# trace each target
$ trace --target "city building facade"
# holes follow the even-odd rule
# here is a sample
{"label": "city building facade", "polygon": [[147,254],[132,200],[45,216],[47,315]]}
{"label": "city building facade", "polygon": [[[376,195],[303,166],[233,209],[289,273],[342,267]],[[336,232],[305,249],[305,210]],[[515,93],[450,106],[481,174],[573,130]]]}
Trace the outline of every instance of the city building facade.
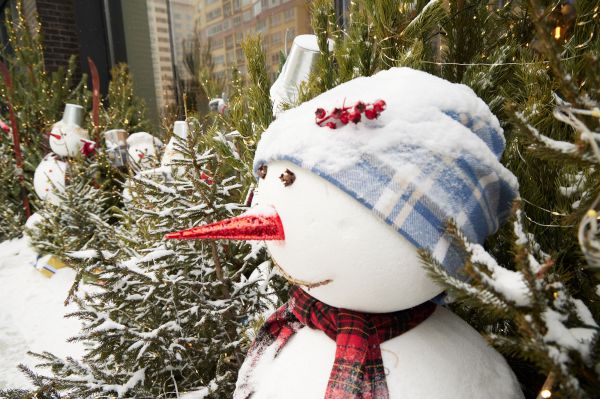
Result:
{"label": "city building facade", "polygon": [[266,56],[267,66],[272,79],[274,79],[280,66],[282,52],[289,50],[295,36],[311,32],[309,13],[310,2],[305,0],[197,0],[196,16],[197,32],[202,42],[210,45],[214,67],[215,76],[227,78],[232,68],[236,68],[243,74],[246,70],[245,60],[241,45],[247,35],[256,33],[261,35]]}

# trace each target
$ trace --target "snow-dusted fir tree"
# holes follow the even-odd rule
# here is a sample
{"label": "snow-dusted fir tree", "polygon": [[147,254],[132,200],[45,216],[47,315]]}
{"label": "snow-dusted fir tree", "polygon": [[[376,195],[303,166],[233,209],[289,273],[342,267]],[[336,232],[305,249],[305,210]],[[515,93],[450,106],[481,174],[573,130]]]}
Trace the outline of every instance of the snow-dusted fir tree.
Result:
{"label": "snow-dusted fir tree", "polygon": [[268,304],[266,278],[255,268],[265,260],[259,247],[233,242],[168,241],[163,238],[166,233],[229,217],[241,211],[244,194],[240,183],[245,171],[235,147],[239,143],[239,134],[222,134],[212,127],[204,133],[199,123],[193,122],[187,141],[179,143],[179,149],[184,155],[173,168],[157,169],[153,175],[137,176],[133,181],[131,202],[118,215],[120,223],[113,226],[95,216],[88,221],[98,237],[69,254],[69,262],[75,265],[87,283],[97,287],[92,293],[75,295],[80,310],[76,314],[84,323],[84,329],[76,339],[84,341],[88,349],[82,360],[57,358],[49,353],[37,355],[51,366],[53,375],[44,381],[69,397],[86,398],[110,395],[121,397],[175,397],[184,391],[203,390],[211,397],[220,398],[230,396],[249,341],[245,332],[252,329]]}

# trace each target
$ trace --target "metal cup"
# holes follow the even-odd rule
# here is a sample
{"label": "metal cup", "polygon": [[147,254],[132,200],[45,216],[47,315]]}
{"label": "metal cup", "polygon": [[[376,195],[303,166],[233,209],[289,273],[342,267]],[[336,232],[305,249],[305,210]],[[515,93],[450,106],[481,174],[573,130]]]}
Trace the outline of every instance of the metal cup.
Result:
{"label": "metal cup", "polygon": [[67,125],[73,125],[82,126],[83,121],[84,117],[84,109],[81,105],[66,103],[62,119],[62,122]]}
{"label": "metal cup", "polygon": [[[275,116],[280,110],[281,105],[285,103],[292,103],[296,101],[298,93],[298,88],[301,83],[307,80],[316,63],[320,53],[316,35],[300,35],[295,37],[289,53],[278,77],[271,87],[270,92],[274,112]],[[329,42],[329,48],[330,52],[333,48],[333,42]]]}
{"label": "metal cup", "polygon": [[112,129],[104,132],[104,136],[106,143],[107,149],[107,153],[110,163],[116,167],[123,167],[127,165],[127,160],[128,156],[127,149],[127,142],[128,132],[122,129]]}
{"label": "metal cup", "polygon": [[175,135],[183,139],[187,138],[188,130],[188,125],[186,121],[175,121],[174,124],[173,131]]}

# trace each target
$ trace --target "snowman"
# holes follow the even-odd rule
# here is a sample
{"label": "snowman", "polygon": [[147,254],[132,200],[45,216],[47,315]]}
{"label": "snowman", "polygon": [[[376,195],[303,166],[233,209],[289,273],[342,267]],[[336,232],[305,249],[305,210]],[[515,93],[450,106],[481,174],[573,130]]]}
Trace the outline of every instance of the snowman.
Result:
{"label": "snowman", "polygon": [[81,124],[84,114],[84,108],[76,104],[66,104],[62,119],[54,124],[49,135],[49,142],[51,150],[56,154],[62,157],[74,157],[78,155],[86,144],[90,142],[88,131],[82,128]]}
{"label": "snowman", "polygon": [[283,275],[294,284],[289,301],[265,321],[240,371],[234,399],[359,398],[445,398],[450,399],[523,398],[518,382],[506,362],[473,328],[440,304],[444,290],[431,279],[423,267],[417,250],[426,249],[453,275],[462,264],[459,253],[445,234],[445,221],[452,219],[469,240],[480,243],[497,229],[510,213],[511,202],[518,194],[517,179],[498,162],[506,144],[497,119],[471,89],[409,68],[395,68],[349,81],[293,109],[284,112],[265,131],[257,147],[254,168],[259,184],[252,209],[238,217],[166,235],[176,239],[230,239],[265,240],[273,259]]}
{"label": "snowman", "polygon": [[130,165],[136,169],[148,169],[154,166],[158,163],[157,160],[158,154],[163,145],[162,141],[159,139],[146,132],[138,132],[130,135],[126,140],[128,147],[128,153]]}
{"label": "snowman", "polygon": [[34,189],[39,198],[43,201],[48,201],[57,206],[60,202],[60,198],[55,194],[58,192],[64,192],[66,180],[67,166],[66,157],[74,157],[81,153],[87,156],[94,150],[95,143],[89,140],[88,131],[81,127],[84,115],[84,108],[79,105],[66,103],[62,119],[54,124],[49,135],[49,142],[52,152],[46,155],[38,165],[34,173]]}

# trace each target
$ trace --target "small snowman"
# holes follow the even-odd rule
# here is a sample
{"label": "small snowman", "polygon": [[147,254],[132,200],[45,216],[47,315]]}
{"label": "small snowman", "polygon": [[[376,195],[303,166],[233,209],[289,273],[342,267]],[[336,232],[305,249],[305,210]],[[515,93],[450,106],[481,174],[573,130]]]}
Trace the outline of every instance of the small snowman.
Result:
{"label": "small snowman", "polygon": [[62,119],[54,124],[49,135],[49,140],[50,148],[54,151],[45,156],[37,167],[34,173],[34,188],[36,193],[41,200],[50,202],[56,205],[60,204],[60,200],[56,193],[64,191],[65,187],[67,169],[68,165],[65,161],[65,157],[75,157],[81,154],[89,155],[94,151],[95,143],[89,140],[88,131],[81,127],[84,116],[84,108],[80,105],[66,103]]}
{"label": "small snowman", "polygon": [[82,148],[89,146],[89,135],[87,130],[82,128],[81,125],[85,111],[82,106],[75,104],[66,104],[62,119],[54,124],[49,135],[49,142],[51,150],[56,154],[62,157],[75,157],[81,152]]}
{"label": "small snowman", "polygon": [[433,281],[421,264],[418,249],[428,250],[449,272],[455,273],[462,264],[459,252],[445,234],[445,222],[452,219],[469,240],[480,243],[504,222],[519,191],[516,179],[499,161],[506,144],[498,120],[470,88],[407,68],[394,68],[369,77],[356,78],[280,115],[263,134],[256,151],[254,169],[259,181],[253,208],[239,217],[166,235],[178,239],[232,239],[265,240],[271,255],[285,277],[296,285],[290,291],[290,300],[265,321],[240,371],[234,398],[337,399],[364,398],[472,399],[489,398],[515,399],[524,397],[517,381],[506,362],[473,328],[439,303],[443,288]]}
{"label": "small snowman", "polygon": [[178,151],[177,146],[183,144],[187,138],[189,128],[186,121],[174,121],[173,134],[168,143],[161,161],[161,167],[172,168],[173,173],[177,174],[181,173],[181,168],[176,167],[174,161],[184,159],[184,156]]}
{"label": "small snowman", "polygon": [[129,161],[132,167],[139,169],[148,169],[158,164],[158,155],[163,146],[163,142],[159,139],[146,132],[138,132],[130,135],[127,139]]}

